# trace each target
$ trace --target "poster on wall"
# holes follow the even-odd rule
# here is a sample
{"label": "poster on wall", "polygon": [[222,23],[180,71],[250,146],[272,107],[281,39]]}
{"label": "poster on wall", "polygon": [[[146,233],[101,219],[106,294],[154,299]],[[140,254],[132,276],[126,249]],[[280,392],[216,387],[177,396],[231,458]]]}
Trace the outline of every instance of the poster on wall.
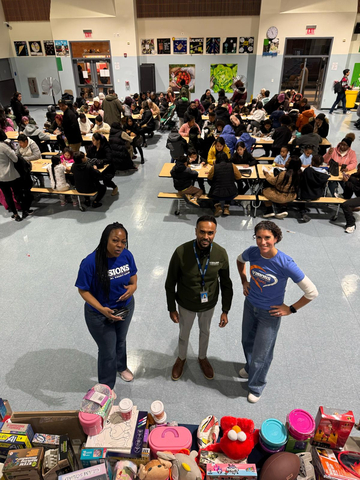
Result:
{"label": "poster on wall", "polygon": [[237,76],[237,72],[238,64],[210,64],[210,89],[212,89],[214,93],[218,93],[220,89],[224,89],[226,93],[232,93],[234,89],[230,88],[233,83],[233,79]]}
{"label": "poster on wall", "polygon": [[190,38],[189,43],[189,53],[192,54],[203,54],[204,52],[204,38]]}
{"label": "poster on wall", "polygon": [[55,51],[54,42],[53,40],[49,40],[49,41],[44,40],[43,43],[44,43],[44,47],[45,55],[48,56],[55,56]]}
{"label": "poster on wall", "polygon": [[29,41],[29,44],[30,56],[43,56],[43,51],[41,41]]}
{"label": "poster on wall", "polygon": [[157,53],[160,54],[171,54],[171,39],[169,38],[160,38],[162,39],[157,39]]}
{"label": "poster on wall", "polygon": [[276,56],[280,53],[279,50],[279,38],[276,38],[271,40],[269,39],[264,39],[263,50],[263,56]]}
{"label": "poster on wall", "polygon": [[241,54],[246,53],[250,54],[254,52],[254,37],[240,37],[239,40],[239,53]]}
{"label": "poster on wall", "polygon": [[190,86],[189,87],[190,92],[195,92],[195,64],[169,64],[169,86],[171,86],[174,92],[179,92],[181,87],[180,82],[185,79],[185,84]]}
{"label": "poster on wall", "polygon": [[28,52],[27,43],[26,41],[14,41],[14,44],[17,57],[18,56],[28,56]]}
{"label": "poster on wall", "polygon": [[155,43],[154,39],[142,39],[141,42],[141,53],[144,55],[151,55],[155,54]]}
{"label": "poster on wall", "polygon": [[69,56],[69,50],[68,41],[66,40],[55,40],[54,42],[55,46],[56,56]]}
{"label": "poster on wall", "polygon": [[176,54],[186,54],[187,52],[187,38],[177,38],[173,37],[173,53]]}
{"label": "poster on wall", "polygon": [[223,43],[222,46],[222,53],[225,54],[236,54],[237,52],[237,37],[227,37]]}
{"label": "poster on wall", "polygon": [[212,37],[210,38],[206,38],[206,53],[209,54],[219,54],[220,52],[220,37]]}

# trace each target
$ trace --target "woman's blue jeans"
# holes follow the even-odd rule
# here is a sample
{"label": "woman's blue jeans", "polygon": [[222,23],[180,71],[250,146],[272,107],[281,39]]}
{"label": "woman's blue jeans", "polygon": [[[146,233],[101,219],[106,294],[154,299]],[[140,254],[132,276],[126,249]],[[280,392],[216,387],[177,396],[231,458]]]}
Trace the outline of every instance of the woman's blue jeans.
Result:
{"label": "woman's blue jeans", "polygon": [[95,341],[98,347],[98,379],[99,383],[105,384],[113,389],[116,382],[116,374],[127,369],[126,341],[126,337],[133,313],[135,304],[133,296],[130,302],[126,307],[130,310],[125,319],[111,323],[106,317],[96,310],[92,309],[89,305],[85,303],[85,318],[87,326],[91,335]]}
{"label": "woman's blue jeans", "polygon": [[245,369],[249,376],[248,385],[249,392],[259,397],[266,385],[266,377],[273,358],[273,353],[278,331],[281,323],[281,317],[274,317],[270,315],[269,311],[259,308],[253,306],[248,299],[245,299],[244,305],[242,329],[242,343],[246,361]]}

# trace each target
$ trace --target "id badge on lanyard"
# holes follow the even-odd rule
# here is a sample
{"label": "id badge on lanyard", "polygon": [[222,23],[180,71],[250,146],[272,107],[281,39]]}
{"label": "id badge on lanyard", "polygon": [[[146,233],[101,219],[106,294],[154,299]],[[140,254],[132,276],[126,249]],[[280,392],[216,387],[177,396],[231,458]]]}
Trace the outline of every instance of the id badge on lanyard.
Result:
{"label": "id badge on lanyard", "polygon": [[194,240],[193,246],[195,255],[197,262],[197,263],[201,277],[201,286],[202,286],[200,294],[200,302],[203,303],[208,303],[209,299],[208,297],[208,293],[205,287],[205,276],[208,268],[212,246],[212,243],[210,247],[210,252],[203,272],[202,268],[198,255],[196,251],[196,241]]}

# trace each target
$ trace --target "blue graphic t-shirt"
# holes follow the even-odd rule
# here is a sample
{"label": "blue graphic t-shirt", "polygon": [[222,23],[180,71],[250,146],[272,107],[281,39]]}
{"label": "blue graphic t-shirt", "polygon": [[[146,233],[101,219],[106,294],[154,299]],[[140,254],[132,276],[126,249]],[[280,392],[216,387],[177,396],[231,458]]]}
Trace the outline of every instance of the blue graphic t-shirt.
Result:
{"label": "blue graphic t-shirt", "polygon": [[95,251],[86,257],[81,263],[75,286],[83,290],[88,291],[99,301],[102,306],[112,308],[120,308],[127,305],[131,300],[131,296],[127,301],[121,302],[116,301],[126,292],[125,286],[129,285],[130,277],[136,274],[137,270],[133,256],[129,250],[124,249],[118,257],[108,258],[108,274],[110,278],[110,287],[109,300],[107,300],[102,288],[98,285],[96,276],[95,261]]}
{"label": "blue graphic t-shirt", "polygon": [[292,279],[295,284],[304,279],[305,275],[296,264],[291,257],[278,250],[277,254],[272,259],[267,259],[261,256],[259,248],[256,245],[245,250],[242,254],[243,262],[250,262],[250,292],[247,298],[253,306],[267,310],[272,306],[283,304],[288,277]]}

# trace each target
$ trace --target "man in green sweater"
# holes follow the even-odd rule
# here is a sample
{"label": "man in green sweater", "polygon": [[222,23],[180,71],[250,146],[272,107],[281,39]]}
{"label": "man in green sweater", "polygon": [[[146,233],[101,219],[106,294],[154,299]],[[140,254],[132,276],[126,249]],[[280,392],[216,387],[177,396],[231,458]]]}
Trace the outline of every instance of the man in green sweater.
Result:
{"label": "man in green sweater", "polygon": [[[230,309],[233,295],[232,282],[229,275],[229,264],[226,250],[213,242],[216,232],[217,223],[215,217],[206,215],[198,219],[195,231],[196,239],[179,246],[175,251],[170,261],[165,285],[168,309],[172,321],[179,324],[180,329],[179,336],[179,350],[178,357],[172,369],[172,380],[178,380],[182,375],[186,358],[190,333],[194,320],[197,314],[200,332],[198,360],[204,376],[210,380],[214,378],[214,371],[206,356],[209,340],[211,320],[218,300],[219,292],[219,282],[222,295],[222,312],[219,325],[221,329],[228,324],[228,313]],[[178,302],[179,312],[175,309]]]}

